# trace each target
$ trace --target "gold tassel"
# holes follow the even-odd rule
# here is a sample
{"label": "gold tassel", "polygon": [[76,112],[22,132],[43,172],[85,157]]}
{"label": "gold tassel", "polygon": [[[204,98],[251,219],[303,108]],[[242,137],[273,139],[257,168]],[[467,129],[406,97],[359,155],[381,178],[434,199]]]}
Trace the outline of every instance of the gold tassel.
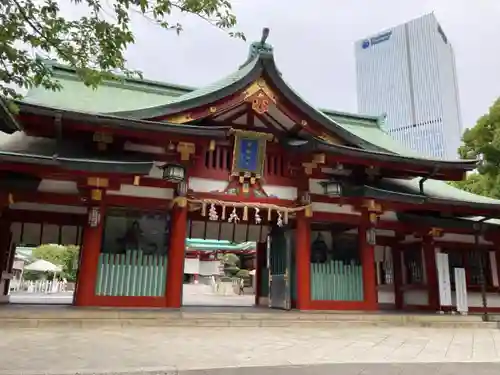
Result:
{"label": "gold tassel", "polygon": [[248,207],[246,206],[244,206],[243,211],[243,216],[242,220],[244,221],[248,221]]}
{"label": "gold tassel", "polygon": [[221,220],[225,220],[226,218],[226,206],[224,205],[222,205],[222,209]]}
{"label": "gold tassel", "polygon": [[14,197],[12,193],[9,193],[8,196],[8,201],[9,205],[12,204],[14,204]]}
{"label": "gold tassel", "polygon": [[202,203],[201,216],[205,217],[206,216],[206,212],[207,204],[204,202]]}
{"label": "gold tassel", "polygon": [[285,210],[284,213],[283,223],[286,224],[288,224],[288,219],[289,211],[287,210]]}
{"label": "gold tassel", "polygon": [[268,210],[268,218],[267,216],[268,221],[271,221],[272,217],[272,210],[270,207]]}
{"label": "gold tassel", "polygon": [[305,207],[304,211],[305,217],[309,217],[308,218],[312,217],[312,209],[311,205],[309,205]]}

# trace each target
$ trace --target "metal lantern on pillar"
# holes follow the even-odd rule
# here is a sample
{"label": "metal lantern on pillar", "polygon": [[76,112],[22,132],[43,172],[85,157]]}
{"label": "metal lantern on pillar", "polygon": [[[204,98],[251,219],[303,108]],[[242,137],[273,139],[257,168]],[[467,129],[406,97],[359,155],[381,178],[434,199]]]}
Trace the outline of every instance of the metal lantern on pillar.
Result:
{"label": "metal lantern on pillar", "polygon": [[161,167],[163,171],[162,178],[167,181],[177,183],[184,181],[186,172],[184,166],[174,163],[168,163]]}
{"label": "metal lantern on pillar", "polygon": [[331,180],[329,181],[324,183],[323,185],[325,190],[325,194],[331,196],[340,196],[342,193],[342,188],[341,183],[335,180]]}
{"label": "metal lantern on pillar", "polygon": [[188,190],[188,186],[186,181],[183,181],[179,182],[176,188],[176,192],[178,196],[182,197],[186,196]]}
{"label": "metal lantern on pillar", "polygon": [[88,222],[90,227],[94,228],[98,226],[100,222],[100,209],[97,207],[92,207],[89,209]]}

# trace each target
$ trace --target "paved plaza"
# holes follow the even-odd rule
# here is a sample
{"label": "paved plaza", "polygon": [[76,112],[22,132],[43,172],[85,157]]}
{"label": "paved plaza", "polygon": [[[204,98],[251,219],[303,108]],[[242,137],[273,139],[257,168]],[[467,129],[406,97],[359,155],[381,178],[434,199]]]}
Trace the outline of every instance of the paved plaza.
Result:
{"label": "paved plaza", "polygon": [[[235,294],[226,296],[215,294],[210,286],[201,284],[194,285],[192,284],[183,284],[183,306],[231,306],[235,307],[239,306],[243,307],[254,306],[255,298],[254,294],[241,295]],[[42,304],[46,305],[57,304],[65,304],[70,305],[73,301],[73,292],[50,293],[50,294],[39,293],[13,292],[10,295],[10,302],[14,304]]]}
{"label": "paved plaza", "polygon": [[[467,367],[474,375],[500,373],[500,329],[442,329],[393,327],[339,328],[233,328],[175,327],[166,328],[140,327],[88,329],[75,329],[55,327],[34,329],[0,329],[0,348],[2,355],[0,366],[0,375],[33,374],[98,374],[102,373],[159,374],[190,373],[194,370],[200,370],[195,374],[237,374],[231,368],[240,367],[238,374],[295,374],[331,374],[334,366],[344,364],[339,374],[417,374],[415,364],[419,364],[420,374],[458,374],[465,373],[445,370],[451,368],[465,371],[466,367],[454,365],[455,361],[475,363],[477,370]],[[389,364],[406,363],[405,371],[402,366],[396,371]],[[449,363],[448,367],[441,367],[441,363]],[[274,370],[264,369],[272,366]]]}

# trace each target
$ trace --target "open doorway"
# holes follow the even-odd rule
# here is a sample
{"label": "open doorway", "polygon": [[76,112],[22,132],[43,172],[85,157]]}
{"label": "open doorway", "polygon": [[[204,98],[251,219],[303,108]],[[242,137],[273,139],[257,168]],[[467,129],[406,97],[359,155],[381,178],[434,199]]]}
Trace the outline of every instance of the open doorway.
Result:
{"label": "open doorway", "polygon": [[10,304],[73,304],[77,278],[82,232],[81,226],[75,225],[61,225],[41,223],[27,223],[13,222],[11,228],[11,253],[13,257],[11,261],[11,277],[8,290]]}
{"label": "open doorway", "polygon": [[219,306],[246,307],[255,305],[258,279],[256,273],[257,263],[258,243],[266,240],[268,232],[268,226],[261,223],[243,222],[235,223],[211,220],[196,216],[191,212],[192,217],[188,224],[185,253],[183,295],[183,306]]}
{"label": "open doorway", "polygon": [[211,240],[195,238],[187,238],[186,243],[186,250],[184,272],[183,295],[183,306],[254,306],[255,300],[256,242],[248,241],[238,243],[227,240]]}

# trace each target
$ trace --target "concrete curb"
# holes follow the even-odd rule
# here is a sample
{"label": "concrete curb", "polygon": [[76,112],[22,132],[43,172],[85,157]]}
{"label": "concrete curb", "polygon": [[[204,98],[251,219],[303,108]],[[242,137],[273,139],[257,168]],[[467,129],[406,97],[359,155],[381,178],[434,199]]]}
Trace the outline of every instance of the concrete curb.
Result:
{"label": "concrete curb", "polygon": [[183,319],[175,320],[153,319],[75,319],[68,320],[58,319],[17,319],[13,318],[5,319],[0,319],[0,328],[4,329],[15,328],[52,328],[59,327],[77,329],[113,327],[119,328],[134,327],[212,327],[216,328],[229,327],[253,328],[266,327],[316,328],[320,327],[329,328],[369,327],[393,327],[438,328],[479,328],[490,329],[499,328],[499,322],[479,322],[441,321],[375,321],[341,320],[278,320],[259,319],[243,320],[211,320],[208,316],[207,319]]}
{"label": "concrete curb", "polygon": [[89,328],[112,327],[120,328],[133,327],[274,327],[309,328],[313,327],[338,328],[358,326],[369,327],[416,327],[439,328],[499,328],[499,322],[483,322],[481,316],[477,315],[462,316],[458,315],[418,314],[380,314],[356,312],[335,313],[331,312],[264,312],[260,311],[252,312],[194,312],[155,310],[86,309],[44,309],[30,308],[10,309],[0,309],[0,328],[51,328],[55,327],[68,328]]}
{"label": "concrete curb", "polygon": [[[473,373],[480,375],[498,373],[500,369],[500,362],[416,362],[412,363],[332,363],[314,364],[241,367],[228,367],[185,370],[165,367],[154,369],[150,368],[129,370],[103,371],[86,370],[82,371],[70,371],[49,373],[31,372],[13,373],[9,371],[9,375],[307,375],[329,375],[335,373],[352,375],[361,373],[371,375],[371,374],[384,375],[397,373],[403,375],[412,375],[427,372],[431,374],[436,374],[440,373],[462,375]],[[0,375],[8,374],[0,371]]]}

